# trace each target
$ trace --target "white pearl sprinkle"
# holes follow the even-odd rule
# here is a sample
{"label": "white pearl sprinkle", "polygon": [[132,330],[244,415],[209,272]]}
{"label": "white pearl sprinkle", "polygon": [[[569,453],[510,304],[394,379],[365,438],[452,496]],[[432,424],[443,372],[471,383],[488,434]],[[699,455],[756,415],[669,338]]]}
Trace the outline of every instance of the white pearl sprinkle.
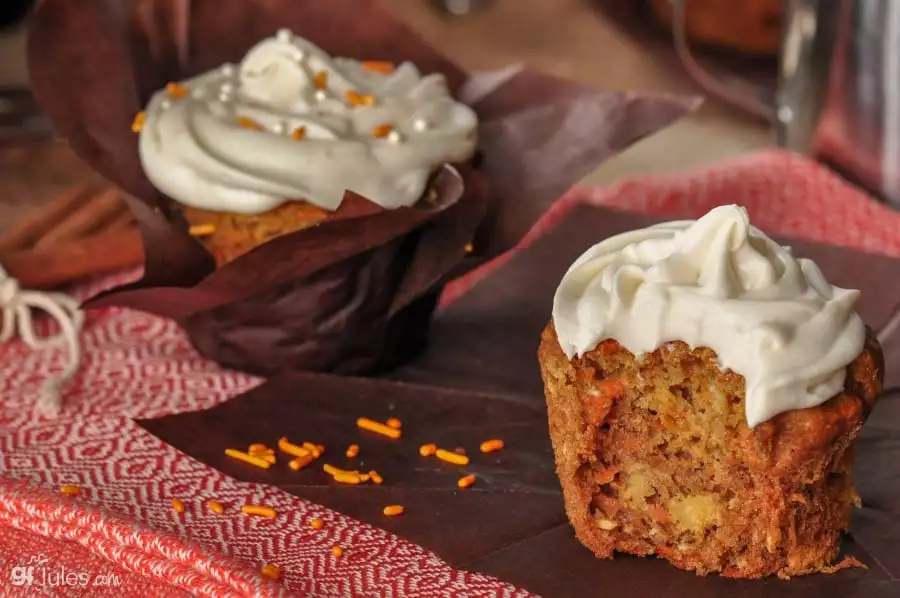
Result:
{"label": "white pearl sprinkle", "polygon": [[220,93],[219,96],[219,100],[224,103],[229,103],[232,98],[230,94],[224,93]]}
{"label": "white pearl sprinkle", "polygon": [[326,100],[328,96],[326,91],[321,89],[317,89],[315,93],[315,99],[320,102]]}
{"label": "white pearl sprinkle", "polygon": [[387,136],[387,141],[391,143],[399,143],[402,141],[402,137],[401,133],[393,129]]}
{"label": "white pearl sprinkle", "polygon": [[282,123],[277,123],[272,126],[272,132],[277,134],[281,134],[283,133],[285,129],[285,125]]}
{"label": "white pearl sprinkle", "polygon": [[293,35],[292,31],[286,28],[282,28],[277,31],[276,36],[277,40],[283,42],[288,42],[292,41]]}
{"label": "white pearl sprinkle", "polygon": [[165,99],[160,102],[160,109],[165,110],[171,107],[171,103],[169,100]]}
{"label": "white pearl sprinkle", "polygon": [[225,82],[226,83],[222,83],[219,89],[220,93],[225,94],[229,94],[233,92],[234,87],[231,83]]}
{"label": "white pearl sprinkle", "polygon": [[420,132],[427,130],[429,127],[428,121],[423,118],[419,118],[414,120],[413,125],[414,130]]}
{"label": "white pearl sprinkle", "polygon": [[225,64],[221,66],[220,72],[224,75],[229,76],[233,74],[234,72],[234,65],[230,64]]}

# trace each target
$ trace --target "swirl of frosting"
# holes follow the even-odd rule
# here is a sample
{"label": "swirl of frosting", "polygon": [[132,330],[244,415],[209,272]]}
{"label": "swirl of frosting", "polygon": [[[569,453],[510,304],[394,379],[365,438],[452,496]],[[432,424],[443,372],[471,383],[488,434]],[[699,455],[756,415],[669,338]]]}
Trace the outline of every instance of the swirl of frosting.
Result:
{"label": "swirl of frosting", "polygon": [[155,93],[144,113],[139,142],[140,157],[147,176],[158,189],[180,203],[201,209],[248,214],[266,212],[289,200],[304,200],[331,211],[338,208],[346,190],[354,191],[386,209],[412,205],[422,197],[431,174],[443,163],[466,161],[475,153],[477,117],[469,107],[452,99],[442,74],[421,75],[412,63],[392,64],[331,57],[309,42],[285,30],[255,45],[237,67],[228,64]]}
{"label": "swirl of frosting", "polygon": [[592,247],[571,266],[556,291],[553,308],[553,320],[562,349],[570,359],[593,349],[601,341],[611,337],[637,356],[653,351],[668,342],[680,340],[694,348],[707,347],[717,352],[720,367],[745,376],[746,421],[751,428],[784,411],[818,406],[842,390],[847,366],[863,351],[865,327],[855,308],[860,292],[831,286],[813,261],[796,257],[750,224],[746,209],[736,206],[716,207],[699,220],[670,222],[614,236]]}

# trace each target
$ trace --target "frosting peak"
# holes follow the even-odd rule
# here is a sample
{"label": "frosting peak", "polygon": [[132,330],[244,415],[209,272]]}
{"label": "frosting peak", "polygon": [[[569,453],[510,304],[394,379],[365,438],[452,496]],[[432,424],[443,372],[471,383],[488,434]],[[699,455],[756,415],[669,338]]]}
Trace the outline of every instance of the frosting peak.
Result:
{"label": "frosting peak", "polygon": [[290,200],[302,199],[331,211],[338,208],[346,190],[354,191],[387,209],[411,205],[421,198],[431,174],[443,163],[468,161],[475,151],[477,117],[469,107],[452,99],[442,74],[421,75],[412,63],[393,64],[331,57],[315,45],[285,30],[253,47],[239,65],[226,65],[185,81],[155,93],[146,109],[139,147],[143,168],[153,184],[176,201],[196,208],[237,213],[262,213]]}
{"label": "frosting peak", "polygon": [[720,206],[696,221],[670,222],[614,236],[589,249],[569,269],[555,294],[553,319],[561,347],[570,359],[593,349],[599,341],[611,337],[637,356],[655,350],[665,343],[680,340],[694,348],[707,347],[717,352],[721,367],[743,375],[746,381],[746,418],[751,428],[783,411],[816,406],[842,390],[847,366],[862,352],[866,329],[854,309],[860,292],[831,286],[813,261],[794,257],[790,249],[779,245],[750,224],[746,209],[736,206]]}

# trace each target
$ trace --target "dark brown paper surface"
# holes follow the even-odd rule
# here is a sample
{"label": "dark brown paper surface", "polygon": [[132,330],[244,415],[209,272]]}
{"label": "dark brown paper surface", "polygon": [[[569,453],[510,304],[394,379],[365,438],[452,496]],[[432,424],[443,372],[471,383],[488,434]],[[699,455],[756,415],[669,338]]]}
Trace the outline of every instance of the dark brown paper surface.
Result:
{"label": "dark brown paper surface", "polygon": [[[652,97],[595,90],[520,69],[469,76],[382,8],[378,2],[265,0],[139,0],[129,4],[116,0],[45,0],[36,11],[29,35],[29,66],[36,97],[75,151],[89,164],[136,197],[131,202],[147,248],[144,279],[96,299],[88,306],[128,306],[180,320],[202,354],[232,368],[268,375],[287,370],[317,370],[363,374],[385,368],[415,352],[425,340],[432,309],[443,282],[512,246],[553,200],[605,159],[691,110],[697,102],[682,98]],[[167,217],[169,201],[154,190],[142,171],[131,121],[152,93],[166,84],[241,58],[253,44],[286,26],[334,55],[399,62],[410,59],[424,72],[443,72],[454,92],[471,103],[480,117],[477,169],[462,167],[459,181],[447,170],[438,177],[439,209],[417,206],[336,222],[285,235],[214,271],[210,255]],[[475,240],[475,255],[467,258],[464,247]]]}
{"label": "dark brown paper surface", "polygon": [[[547,431],[545,408],[535,355],[541,329],[549,319],[553,292],[566,269],[589,246],[610,235],[651,223],[650,219],[581,206],[554,231],[525,250],[434,319],[434,333],[426,353],[392,375],[416,383],[307,374],[281,377],[211,410],[139,422],[144,428],[182,451],[240,480],[269,484],[393,532],[435,551],[452,565],[490,574],[547,597],[610,596],[708,598],[731,596],[743,598],[886,598],[900,593],[900,455],[900,393],[889,389],[881,399],[862,432],[857,451],[856,484],[865,506],[855,514],[850,533],[843,541],[843,553],[855,556],[871,567],[784,580],[731,580],[679,571],[660,559],[620,556],[612,561],[599,561],[576,541],[565,519]],[[888,321],[899,296],[900,261],[826,246],[793,242],[796,254],[815,259],[832,284],[862,289],[861,314],[876,331]],[[318,467],[294,473],[280,463],[267,472],[235,463],[223,455],[223,449],[258,442],[274,443],[281,435],[324,443],[330,452],[320,461],[347,467],[341,451],[352,442],[359,442],[364,467],[377,469],[385,478],[384,486],[346,487],[333,484]],[[473,461],[466,469],[480,476],[476,485],[464,492],[454,486],[463,469],[419,457],[417,447],[423,442],[466,448]],[[369,436],[356,430],[355,419],[361,415],[382,419],[395,415],[404,421],[404,437],[397,442]],[[485,456],[477,452],[478,443],[494,436],[506,440],[504,451]],[[405,505],[404,517],[387,519],[380,512],[385,503]],[[889,381],[896,379],[900,356],[885,349]]]}

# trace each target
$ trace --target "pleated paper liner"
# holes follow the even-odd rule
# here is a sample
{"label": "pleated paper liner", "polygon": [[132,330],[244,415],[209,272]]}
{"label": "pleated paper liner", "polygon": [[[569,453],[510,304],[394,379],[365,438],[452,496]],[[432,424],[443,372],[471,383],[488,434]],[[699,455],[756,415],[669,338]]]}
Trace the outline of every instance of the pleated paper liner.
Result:
{"label": "pleated paper liner", "polygon": [[[385,369],[416,353],[425,344],[430,318],[443,282],[512,246],[553,200],[605,159],[691,110],[696,101],[594,90],[517,68],[484,75],[466,74],[375,2],[270,0],[138,0],[125,6],[118,0],[47,0],[39,5],[31,26],[29,64],[35,93],[56,126],[83,160],[133,196],[129,203],[143,236],[146,254],[144,279],[94,300],[90,305],[134,307],[180,321],[202,354],[229,367],[265,375],[292,370],[368,373]],[[168,215],[169,200],[155,191],[142,171],[131,121],[152,93],[165,85],[227,62],[239,61],[252,44],[286,27],[334,55],[397,62],[412,60],[424,73],[443,72],[456,96],[472,105],[480,117],[478,159],[455,170],[446,167],[436,176],[437,206],[415,206],[322,225],[280,237],[216,270],[209,254]],[[471,257],[465,251],[470,242],[476,249]]]}

